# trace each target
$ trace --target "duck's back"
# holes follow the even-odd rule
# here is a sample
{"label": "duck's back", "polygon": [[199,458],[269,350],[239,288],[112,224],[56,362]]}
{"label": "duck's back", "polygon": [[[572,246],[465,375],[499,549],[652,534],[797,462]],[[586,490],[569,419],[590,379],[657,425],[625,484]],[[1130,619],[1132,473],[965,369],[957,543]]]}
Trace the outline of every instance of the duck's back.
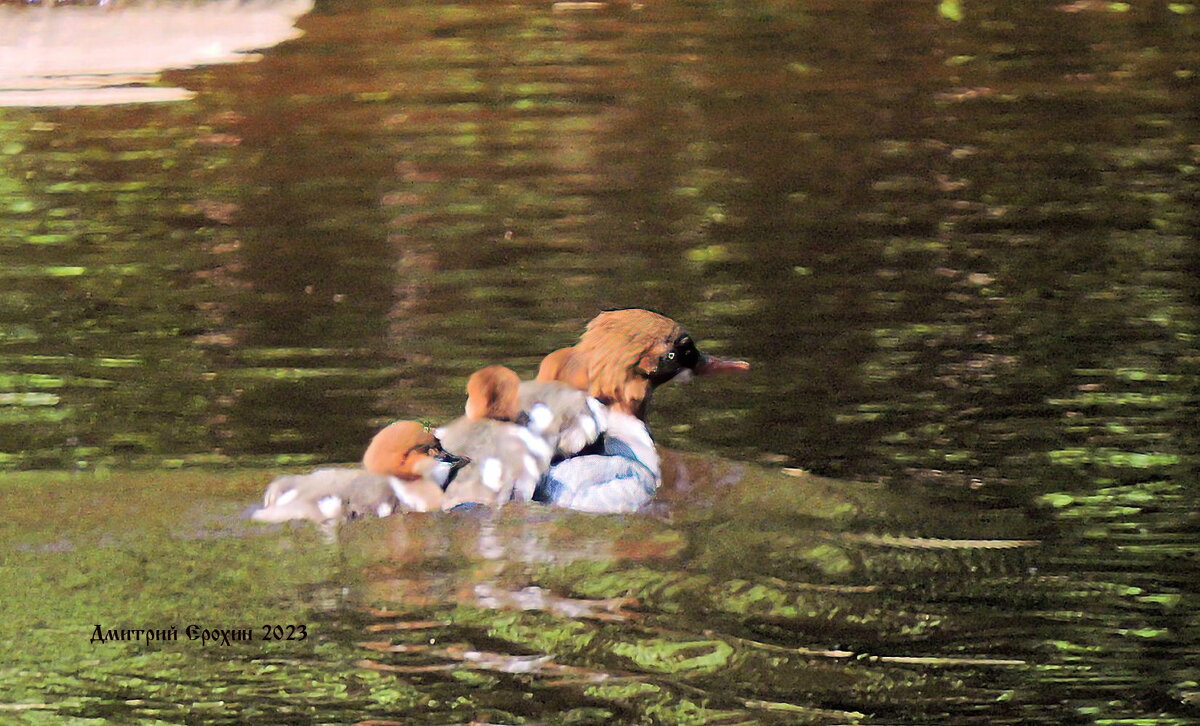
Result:
{"label": "duck's back", "polygon": [[634,416],[611,410],[608,430],[602,439],[602,453],[576,456],[556,464],[549,469],[535,495],[535,500],[577,510],[600,513],[636,512],[650,502],[661,481],[660,460],[653,441],[644,423]]}

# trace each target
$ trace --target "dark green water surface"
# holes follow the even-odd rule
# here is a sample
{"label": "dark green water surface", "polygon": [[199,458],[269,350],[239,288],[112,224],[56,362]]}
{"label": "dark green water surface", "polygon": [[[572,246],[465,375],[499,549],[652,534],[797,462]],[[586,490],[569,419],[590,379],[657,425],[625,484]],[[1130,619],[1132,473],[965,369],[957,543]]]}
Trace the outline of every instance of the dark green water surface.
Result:
{"label": "dark green water surface", "polygon": [[[1185,3],[676,0],[586,8],[541,2],[430,3],[332,0],[298,20],[304,36],[263,51],[259,62],[168,71],[159,81],[197,94],[178,103],[66,108],[0,108],[0,661],[0,724],[142,724],[559,723],[1200,724],[1200,380],[1200,4]],[[684,323],[705,350],[752,361],[749,375],[666,387],[656,395],[649,424],[668,455],[662,500],[645,515],[601,517],[512,506],[495,515],[415,515],[352,524],[332,543],[310,526],[258,526],[243,515],[275,472],[357,459],[374,429],[397,417],[441,423],[461,413],[466,375],[497,361],[530,376],[542,354],[571,342],[601,308],[651,306]],[[178,640],[92,642],[109,629],[178,629]],[[186,626],[250,630],[255,640],[205,644],[185,637]],[[304,624],[306,639],[264,643],[262,626]]]}

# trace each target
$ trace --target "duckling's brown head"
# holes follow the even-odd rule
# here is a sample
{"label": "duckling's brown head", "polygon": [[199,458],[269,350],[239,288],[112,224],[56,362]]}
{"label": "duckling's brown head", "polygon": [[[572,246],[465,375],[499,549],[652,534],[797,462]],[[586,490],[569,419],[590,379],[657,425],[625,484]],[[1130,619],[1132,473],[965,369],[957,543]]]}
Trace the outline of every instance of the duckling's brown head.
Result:
{"label": "duckling's brown head", "polygon": [[650,395],[654,388],[685,372],[701,375],[726,371],[746,371],[750,365],[743,361],[720,359],[701,353],[688,333],[675,321],[658,313],[643,309],[623,309],[603,312],[590,321],[572,355],[585,363],[589,381],[589,393],[617,410],[643,418]]}
{"label": "duckling's brown head", "polygon": [[436,437],[417,421],[398,421],[384,428],[374,436],[363,456],[362,464],[368,472],[392,476],[409,482],[425,476],[442,487],[458,468],[469,462],[467,458],[453,455],[445,451]]}
{"label": "duckling's brown head", "polygon": [[541,362],[536,380],[546,382],[561,382],[583,391],[587,391],[589,387],[588,373],[586,364],[581,355],[577,354],[577,347],[565,347],[557,350],[547,355]]}
{"label": "duckling's brown head", "polygon": [[362,459],[363,467],[373,473],[389,475],[404,479],[415,479],[419,474],[421,459],[431,457],[440,448],[437,439],[417,421],[399,421],[391,424],[378,432],[372,439]]}
{"label": "duckling's brown head", "polygon": [[489,419],[503,421],[515,421],[520,414],[519,391],[519,378],[515,372],[503,366],[491,365],[477,371],[468,379],[467,388],[468,400],[466,406],[466,417],[472,420]]}

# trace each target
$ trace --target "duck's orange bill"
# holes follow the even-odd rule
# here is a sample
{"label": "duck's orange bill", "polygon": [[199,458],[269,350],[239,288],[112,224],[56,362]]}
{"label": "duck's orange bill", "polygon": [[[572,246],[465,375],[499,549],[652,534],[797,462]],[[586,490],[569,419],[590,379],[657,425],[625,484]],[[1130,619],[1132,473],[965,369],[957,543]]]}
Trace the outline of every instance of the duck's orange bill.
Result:
{"label": "duck's orange bill", "polygon": [[724,359],[704,355],[694,369],[696,375],[705,375],[721,373],[744,372],[750,370],[750,365],[747,361]]}

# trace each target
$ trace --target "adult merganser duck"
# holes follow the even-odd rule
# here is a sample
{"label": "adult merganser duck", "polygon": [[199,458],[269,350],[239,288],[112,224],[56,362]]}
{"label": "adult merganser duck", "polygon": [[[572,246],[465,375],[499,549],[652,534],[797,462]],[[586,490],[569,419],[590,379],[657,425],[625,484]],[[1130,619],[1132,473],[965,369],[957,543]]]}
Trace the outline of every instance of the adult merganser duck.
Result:
{"label": "adult merganser duck", "polygon": [[472,374],[467,383],[468,398],[464,416],[436,430],[435,434],[448,451],[471,460],[447,486],[442,504],[444,510],[465,504],[501,505],[512,499],[529,502],[540,479],[550,465],[553,450],[547,443],[517,421],[522,418],[519,395],[519,378],[515,372],[502,366],[488,366]]}
{"label": "adult merganser duck", "polygon": [[403,421],[388,426],[374,437],[364,457],[364,469],[325,468],[303,475],[290,475],[277,478],[269,484],[264,495],[263,506],[250,515],[257,521],[277,522],[295,519],[308,519],[322,525],[331,525],[343,520],[367,516],[387,516],[398,510],[427,511],[440,508],[443,484],[463,460],[442,450],[436,439],[416,421]]}
{"label": "adult merganser duck", "polygon": [[634,512],[649,502],[661,482],[659,458],[644,419],[653,389],[677,377],[749,370],[748,362],[716,358],[700,352],[692,339],[678,323],[658,313],[642,309],[604,311],[590,322],[576,347],[555,352],[556,360],[542,367],[561,376],[573,366],[582,366],[586,371],[589,394],[608,406],[608,429],[602,440],[602,452],[567,459],[550,468],[535,494],[536,500],[584,511],[599,512]]}
{"label": "adult merganser duck", "polygon": [[704,375],[725,372],[749,371],[750,365],[745,361],[717,358],[700,352],[689,334],[675,321],[658,313],[643,309],[622,309],[603,312],[590,321],[572,353],[572,357],[578,356],[587,371],[590,393],[615,410],[630,414],[643,421],[653,389],[679,376]]}

